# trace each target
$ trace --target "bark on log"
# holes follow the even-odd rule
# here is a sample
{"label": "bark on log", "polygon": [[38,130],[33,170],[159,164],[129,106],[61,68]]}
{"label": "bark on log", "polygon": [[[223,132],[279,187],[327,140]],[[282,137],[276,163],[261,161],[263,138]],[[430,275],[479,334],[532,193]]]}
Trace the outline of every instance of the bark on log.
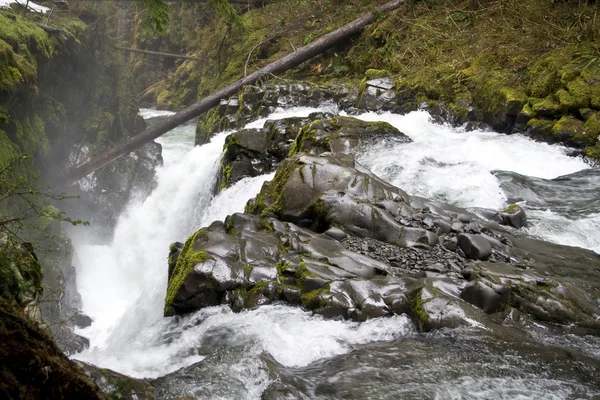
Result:
{"label": "bark on log", "polygon": [[161,123],[151,127],[132,137],[123,144],[71,170],[63,180],[66,185],[71,184],[126,154],[155,139],[176,127],[196,117],[218,105],[220,101],[233,95],[246,85],[252,84],[265,75],[279,74],[304,62],[321,53],[342,41],[361,32],[365,27],[376,19],[376,13],[388,12],[397,8],[406,0],[394,0],[376,9],[376,12],[371,12],[323,36],[310,44],[300,48],[293,52],[216,92],[204,98],[198,102],[167,118]]}
{"label": "bark on log", "polygon": [[146,50],[131,48],[124,47],[118,46],[114,46],[116,49],[131,52],[140,53],[148,55],[150,55],[166,57],[191,60],[200,61],[202,61],[198,58],[189,56],[180,55],[169,53],[158,52]]}

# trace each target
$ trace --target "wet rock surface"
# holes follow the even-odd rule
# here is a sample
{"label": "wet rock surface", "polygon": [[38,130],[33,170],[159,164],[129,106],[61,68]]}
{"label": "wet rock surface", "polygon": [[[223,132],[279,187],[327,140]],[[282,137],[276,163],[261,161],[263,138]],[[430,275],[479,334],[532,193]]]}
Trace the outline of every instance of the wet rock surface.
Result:
{"label": "wet rock surface", "polygon": [[353,154],[381,137],[389,137],[402,142],[411,142],[409,138],[388,123],[362,121],[355,118],[336,116],[326,113],[314,113],[305,118],[288,118],[280,120],[268,120],[262,129],[245,129],[229,135],[226,140],[219,178],[219,189],[226,188],[245,177],[251,177],[273,172],[276,168],[287,156],[306,151],[311,154],[319,154],[323,152],[332,152]]}
{"label": "wet rock surface", "polygon": [[344,110],[350,115],[366,111],[387,111],[402,113],[418,110],[427,110],[435,123],[447,123],[457,126],[463,125],[467,131],[478,129],[490,129],[507,134],[522,133],[536,140],[551,143],[560,143],[577,148],[580,152],[596,162],[600,130],[600,114],[589,108],[580,108],[575,115],[566,115],[563,107],[553,100],[532,98],[527,100],[522,93],[508,91],[502,94],[498,104],[491,110],[476,104],[470,96],[450,102],[428,99],[422,102],[423,93],[414,88],[397,83],[387,71],[369,70],[358,88],[349,88],[339,84],[323,88],[305,83],[291,83],[283,85],[270,84],[248,88],[238,96],[223,100],[219,106],[198,121],[196,136],[196,145],[207,143],[213,133],[228,129],[241,128],[248,123],[271,113],[279,107],[299,106],[316,107],[325,104],[337,110]]}
{"label": "wet rock surface", "polygon": [[[337,123],[334,119],[313,121],[303,127],[290,148],[289,157],[280,163],[273,180],[265,183],[259,195],[248,203],[244,214],[236,214],[200,230],[184,244],[172,247],[168,290],[165,306],[165,315],[187,313],[204,307],[226,304],[238,311],[280,301],[301,306],[329,318],[341,318],[359,321],[396,314],[409,314],[420,330],[479,325],[497,332],[501,327],[523,324],[531,320],[598,329],[598,300],[600,293],[600,256],[590,251],[547,243],[524,237],[517,228],[526,225],[524,211],[516,205],[504,210],[464,209],[443,203],[409,195],[375,176],[355,161],[351,153],[361,144],[337,146],[333,143],[344,130],[338,126],[352,126],[356,120],[349,118]],[[387,136],[400,133],[382,130]]]}
{"label": "wet rock surface", "polygon": [[101,389],[103,393],[111,399],[136,400],[152,400],[156,399],[155,390],[149,382],[141,379],[135,379],[108,369],[100,368],[90,364],[79,361],[73,361],[77,366],[82,369],[86,376],[96,385]]}
{"label": "wet rock surface", "polygon": [[291,83],[282,85],[247,86],[238,96],[222,100],[219,106],[209,112],[198,123],[195,141],[197,145],[207,143],[213,133],[223,130],[241,128],[250,122],[273,113],[278,107],[319,107],[326,103],[337,109],[352,110],[359,90],[352,88],[348,88],[342,85],[333,85],[327,89],[304,83]]}

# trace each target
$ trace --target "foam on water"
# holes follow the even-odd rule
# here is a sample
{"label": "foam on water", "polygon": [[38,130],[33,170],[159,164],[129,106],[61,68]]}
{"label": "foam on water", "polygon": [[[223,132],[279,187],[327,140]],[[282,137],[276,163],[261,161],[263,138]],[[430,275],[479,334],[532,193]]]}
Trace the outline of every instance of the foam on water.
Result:
{"label": "foam on water", "polygon": [[[347,321],[331,321],[293,307],[269,306],[234,314],[228,307],[207,308],[184,317],[163,318],[162,313],[167,281],[166,258],[170,242],[185,240],[194,231],[234,212],[242,211],[247,200],[257,194],[263,183],[274,175],[244,179],[213,197],[222,149],[227,132],[216,135],[209,144],[193,148],[194,125],[185,125],[161,137],[165,165],[157,171],[157,187],[147,199],[132,202],[120,218],[112,242],[104,246],[87,244],[83,235],[73,237],[78,254],[78,284],[83,300],[83,311],[94,319],[94,325],[78,332],[91,339],[91,348],[75,357],[136,377],[159,377],[203,360],[210,363],[212,398],[232,398],[227,386],[241,385],[246,398],[258,398],[269,383],[267,368],[260,355],[266,351],[277,362],[287,367],[303,367],[319,359],[346,353],[358,345],[375,341],[398,339],[413,332],[411,322],[404,316],[371,320],[361,324]],[[505,197],[491,171],[501,169],[547,178],[570,173],[587,167],[581,161],[567,157],[563,148],[533,142],[521,136],[505,136],[483,131],[465,132],[445,126],[430,124],[427,113],[417,112],[405,116],[369,113],[361,115],[362,120],[386,120],[414,139],[410,145],[391,141],[377,144],[360,156],[360,161],[377,174],[413,194],[434,198],[465,206],[504,207]],[[556,231],[540,223],[532,228],[532,233],[564,242],[573,234],[573,244],[597,246],[597,242],[583,243],[598,227],[593,220],[589,226],[562,221]],[[489,392],[492,382],[462,380],[454,383],[463,389],[469,384],[479,396],[503,398],[503,392]],[[276,111],[269,119],[304,116],[317,111],[338,112],[334,106],[323,109],[301,108]],[[181,394],[194,393],[207,382],[190,382],[181,385]],[[449,385],[435,388],[444,399],[455,395]],[[241,349],[233,358],[213,356]],[[262,127],[267,118],[252,122],[248,127]],[[554,216],[544,216],[534,215],[540,221],[550,221]],[[143,114],[148,118],[159,114],[148,109]],[[553,384],[540,379],[539,385]]]}
{"label": "foam on water", "polygon": [[156,118],[154,117],[170,116],[175,114],[175,112],[166,110],[146,109],[140,109],[139,114],[142,118],[147,119]]}
{"label": "foam on water", "polygon": [[[500,182],[492,172],[496,170],[512,171],[524,175],[549,179],[590,168],[583,160],[567,156],[568,148],[536,142],[519,134],[504,135],[493,132],[478,130],[467,132],[460,128],[434,124],[429,121],[429,114],[422,110],[404,115],[368,113],[357,116],[363,120],[388,122],[410,137],[414,141],[408,144],[392,140],[388,140],[377,143],[359,156],[358,161],[379,176],[411,194],[447,202],[464,207],[485,207],[495,209],[505,209],[507,198],[500,186]],[[534,235],[553,242],[600,251],[600,214],[593,214],[581,219],[571,220],[550,211],[529,210],[524,203],[532,223],[529,231]]]}
{"label": "foam on water", "polygon": [[[137,377],[157,377],[204,359],[199,352],[206,333],[219,327],[231,329],[234,333],[230,341],[239,342],[243,336],[258,344],[256,349],[269,352],[275,359],[288,366],[305,365],[317,359],[349,351],[351,344],[371,340],[382,340],[404,334],[410,324],[404,316],[360,325],[349,322],[328,321],[295,308],[285,307],[267,307],[244,313],[234,314],[224,308],[204,310],[186,318],[163,318],[162,313],[167,281],[166,256],[170,242],[185,240],[195,230],[243,209],[246,201],[256,195],[265,181],[272,178],[273,174],[243,179],[213,198],[212,194],[218,173],[220,156],[227,132],[214,137],[209,144],[193,148],[182,157],[177,142],[164,140],[165,166],[157,171],[157,187],[147,199],[131,203],[118,222],[112,243],[105,245],[90,245],[73,239],[79,255],[78,284],[83,299],[83,310],[95,320],[92,326],[78,332],[90,338],[91,348],[75,357]],[[319,110],[305,108],[276,111],[271,119],[306,115]],[[303,349],[302,355],[297,353],[298,347]],[[185,131],[181,133],[186,141]]]}
{"label": "foam on water", "polygon": [[572,246],[587,248],[600,254],[600,214],[594,214],[577,219],[569,219],[548,209],[543,211],[537,210],[528,210],[528,217],[532,222],[528,230],[532,235],[540,237],[552,242]]}
{"label": "foam on water", "polygon": [[376,174],[412,194],[449,202],[461,206],[473,206],[499,208],[505,206],[506,197],[500,188],[498,180],[491,172],[495,170],[515,171],[521,174],[545,178],[552,178],[581,170],[588,167],[583,161],[568,157],[566,148],[535,142],[521,135],[502,135],[497,133],[478,130],[467,132],[444,125],[431,124],[429,114],[423,111],[417,111],[405,115],[368,113],[356,116],[363,120],[388,122],[410,137],[414,141],[408,144],[396,143],[392,141],[378,143],[360,156],[359,161]]}

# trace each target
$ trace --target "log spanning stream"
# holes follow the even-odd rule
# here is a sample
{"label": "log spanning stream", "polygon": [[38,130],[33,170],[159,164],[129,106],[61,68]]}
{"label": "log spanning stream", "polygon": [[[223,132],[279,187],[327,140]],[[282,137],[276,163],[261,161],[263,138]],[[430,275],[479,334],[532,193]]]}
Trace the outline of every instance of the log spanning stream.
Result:
{"label": "log spanning stream", "polygon": [[[272,305],[235,314],[226,307],[210,307],[184,317],[163,318],[162,313],[167,281],[167,248],[172,241],[183,241],[194,231],[232,213],[242,211],[246,203],[272,175],[244,179],[215,197],[211,193],[217,178],[220,156],[227,132],[215,135],[209,144],[193,148],[194,125],[181,126],[160,138],[165,165],[157,171],[158,185],[150,197],[132,202],[121,216],[112,242],[104,245],[92,244],[93,240],[80,235],[74,240],[78,255],[78,284],[83,300],[83,311],[94,319],[94,325],[78,332],[90,339],[91,348],[74,357],[136,377],[155,378],[158,398],[173,398],[189,395],[204,399],[309,398],[336,399],[454,399],[600,399],[600,338],[589,336],[557,335],[533,324],[531,330],[538,340],[519,343],[501,341],[477,326],[420,334],[406,315],[373,319],[362,323],[328,320],[295,307]],[[558,243],[588,248],[600,253],[600,205],[592,194],[600,191],[600,169],[591,169],[581,160],[568,157],[565,148],[538,143],[518,135],[507,136],[485,131],[469,131],[431,124],[425,111],[403,115],[366,113],[357,118],[387,121],[412,138],[412,143],[379,142],[362,154],[359,161],[377,175],[413,194],[465,206],[504,208],[509,202],[524,201],[531,224],[528,234]],[[271,114],[270,119],[307,115],[316,109],[294,108]],[[143,115],[147,118],[161,113],[148,110]],[[252,127],[261,127],[265,119],[252,122]]]}

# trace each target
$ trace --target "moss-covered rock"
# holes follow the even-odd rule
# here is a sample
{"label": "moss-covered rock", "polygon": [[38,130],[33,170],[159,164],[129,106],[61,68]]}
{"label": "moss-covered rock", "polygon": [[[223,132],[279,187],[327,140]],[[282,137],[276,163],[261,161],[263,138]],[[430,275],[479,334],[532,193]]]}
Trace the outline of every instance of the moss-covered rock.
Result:
{"label": "moss-covered rock", "polygon": [[207,230],[204,228],[198,231],[186,241],[180,253],[176,258],[175,265],[172,271],[169,275],[169,282],[165,302],[165,314],[168,315],[171,313],[172,303],[188,275],[194,269],[195,265],[206,261],[211,257],[208,253],[200,247],[207,238]]}
{"label": "moss-covered rock", "polygon": [[304,126],[299,132],[292,145],[288,156],[292,156],[300,152],[305,152],[311,154],[319,154],[325,152],[347,153],[351,154],[359,150],[361,146],[365,146],[372,140],[383,137],[386,137],[405,142],[411,142],[410,138],[386,122],[365,122],[352,117],[336,116],[336,117],[320,119]]}
{"label": "moss-covered rock", "polygon": [[552,133],[552,131],[555,121],[553,120],[533,118],[528,121],[525,128],[525,134],[537,140],[544,141],[555,143],[555,139],[556,139]]}
{"label": "moss-covered rock", "polygon": [[38,260],[30,244],[21,244],[17,243],[15,238],[8,237],[5,233],[0,239],[0,298],[13,303],[24,309],[27,314],[35,321],[42,323],[39,308],[39,302],[41,298],[43,290],[42,285],[42,269]]}
{"label": "moss-covered rock", "polygon": [[82,370],[65,356],[56,346],[50,337],[35,323],[29,321],[27,317],[10,302],[2,299],[0,303],[0,357],[2,361],[0,365],[0,397],[8,399],[52,399],[56,398],[67,399],[107,399],[94,383],[86,377]]}

